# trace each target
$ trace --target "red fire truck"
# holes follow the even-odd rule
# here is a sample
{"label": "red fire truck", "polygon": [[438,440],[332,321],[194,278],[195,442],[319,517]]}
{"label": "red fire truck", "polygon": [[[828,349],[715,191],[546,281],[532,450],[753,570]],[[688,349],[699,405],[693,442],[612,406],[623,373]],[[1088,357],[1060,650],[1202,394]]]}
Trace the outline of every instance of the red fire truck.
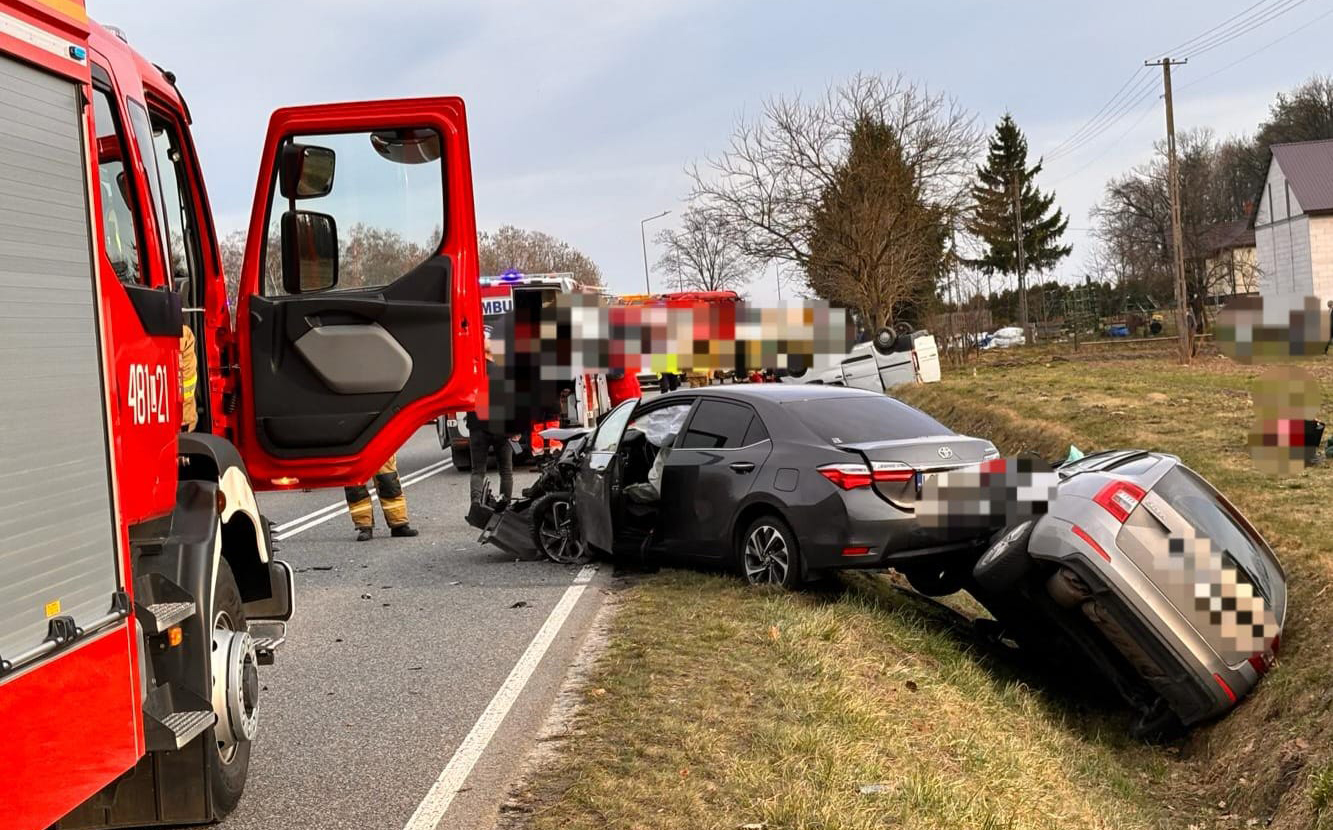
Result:
{"label": "red fire truck", "polygon": [[[0,382],[7,395],[0,445],[0,633],[0,824],[7,830],[176,824],[216,820],[237,805],[260,720],[257,666],[271,662],[293,612],[292,570],[278,559],[254,490],[341,485],[364,480],[422,424],[442,412],[471,407],[482,372],[475,227],[464,107],[457,97],[285,108],[273,114],[264,143],[233,323],[210,211],[189,128],[191,117],[171,75],[136,54],[119,34],[89,21],[82,0],[0,0]],[[357,237],[364,229],[393,231],[430,252],[421,263],[369,259]],[[180,351],[186,324],[195,336],[199,381],[196,431],[182,433]]]}

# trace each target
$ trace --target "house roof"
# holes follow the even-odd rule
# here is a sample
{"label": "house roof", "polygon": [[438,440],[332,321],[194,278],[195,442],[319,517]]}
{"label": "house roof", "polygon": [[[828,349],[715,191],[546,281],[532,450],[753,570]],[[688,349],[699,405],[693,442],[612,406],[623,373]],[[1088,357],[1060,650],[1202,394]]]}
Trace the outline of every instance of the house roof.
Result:
{"label": "house roof", "polygon": [[1277,162],[1290,185],[1302,210],[1307,214],[1327,212],[1333,212],[1333,139],[1272,145],[1273,160]]}
{"label": "house roof", "polygon": [[1254,247],[1256,243],[1255,234],[1249,218],[1216,223],[1203,230],[1200,236],[1200,245],[1204,252],[1209,255],[1239,248]]}

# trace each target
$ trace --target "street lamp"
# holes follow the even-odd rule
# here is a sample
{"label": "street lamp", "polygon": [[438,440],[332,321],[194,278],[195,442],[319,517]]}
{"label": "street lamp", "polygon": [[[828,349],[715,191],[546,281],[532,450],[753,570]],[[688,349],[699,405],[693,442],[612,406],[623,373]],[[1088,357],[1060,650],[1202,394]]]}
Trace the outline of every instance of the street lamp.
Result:
{"label": "street lamp", "polygon": [[651,290],[649,278],[649,271],[646,248],[646,223],[663,217],[669,214],[671,210],[665,210],[660,213],[641,220],[641,241],[643,249],[645,280],[646,293],[651,294]]}

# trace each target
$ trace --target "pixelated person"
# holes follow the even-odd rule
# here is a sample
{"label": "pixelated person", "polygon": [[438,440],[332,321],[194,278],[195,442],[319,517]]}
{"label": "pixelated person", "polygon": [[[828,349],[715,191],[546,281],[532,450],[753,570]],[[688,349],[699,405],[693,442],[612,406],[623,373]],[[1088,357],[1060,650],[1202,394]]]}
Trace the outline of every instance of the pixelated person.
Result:
{"label": "pixelated person", "polygon": [[[374,479],[384,518],[392,537],[416,537],[419,531],[410,526],[406,503],[401,482],[397,474],[396,453],[375,474]],[[373,538],[374,524],[374,512],[368,482],[363,484],[345,488],[345,494],[353,524],[357,532],[356,541],[367,541]]]}
{"label": "pixelated person", "polygon": [[[465,423],[469,432],[469,446],[471,461],[470,496],[473,504],[480,503],[485,484],[490,452],[495,453],[500,480],[501,501],[507,502],[511,497],[513,486],[513,450],[510,440],[519,440],[518,429],[501,416],[493,405],[489,408],[488,419],[482,419],[475,410],[466,414]],[[484,351],[487,366],[489,399],[497,398],[496,392],[504,390],[504,377],[502,368],[495,361],[491,345],[487,340]],[[509,405],[498,409],[507,410]]]}
{"label": "pixelated person", "polygon": [[183,328],[179,344],[179,382],[182,410],[181,429],[185,432],[192,432],[197,427],[198,413],[196,397],[197,379],[197,370],[196,341],[191,329],[186,324]]}

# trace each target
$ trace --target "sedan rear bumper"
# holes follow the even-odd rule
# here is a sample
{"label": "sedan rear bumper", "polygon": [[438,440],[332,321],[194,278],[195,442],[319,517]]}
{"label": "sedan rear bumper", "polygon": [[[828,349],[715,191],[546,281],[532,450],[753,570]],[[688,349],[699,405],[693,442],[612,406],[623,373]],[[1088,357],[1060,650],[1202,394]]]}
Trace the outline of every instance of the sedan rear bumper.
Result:
{"label": "sedan rear bumper", "polygon": [[[969,536],[952,539],[922,529],[913,515],[905,513],[881,518],[854,518],[844,514],[834,519],[824,512],[818,523],[796,521],[793,527],[800,541],[802,554],[807,567],[813,570],[848,569],[878,569],[923,564],[930,560],[945,561],[979,556],[988,538]],[[877,506],[877,512],[883,512],[883,506]]]}

